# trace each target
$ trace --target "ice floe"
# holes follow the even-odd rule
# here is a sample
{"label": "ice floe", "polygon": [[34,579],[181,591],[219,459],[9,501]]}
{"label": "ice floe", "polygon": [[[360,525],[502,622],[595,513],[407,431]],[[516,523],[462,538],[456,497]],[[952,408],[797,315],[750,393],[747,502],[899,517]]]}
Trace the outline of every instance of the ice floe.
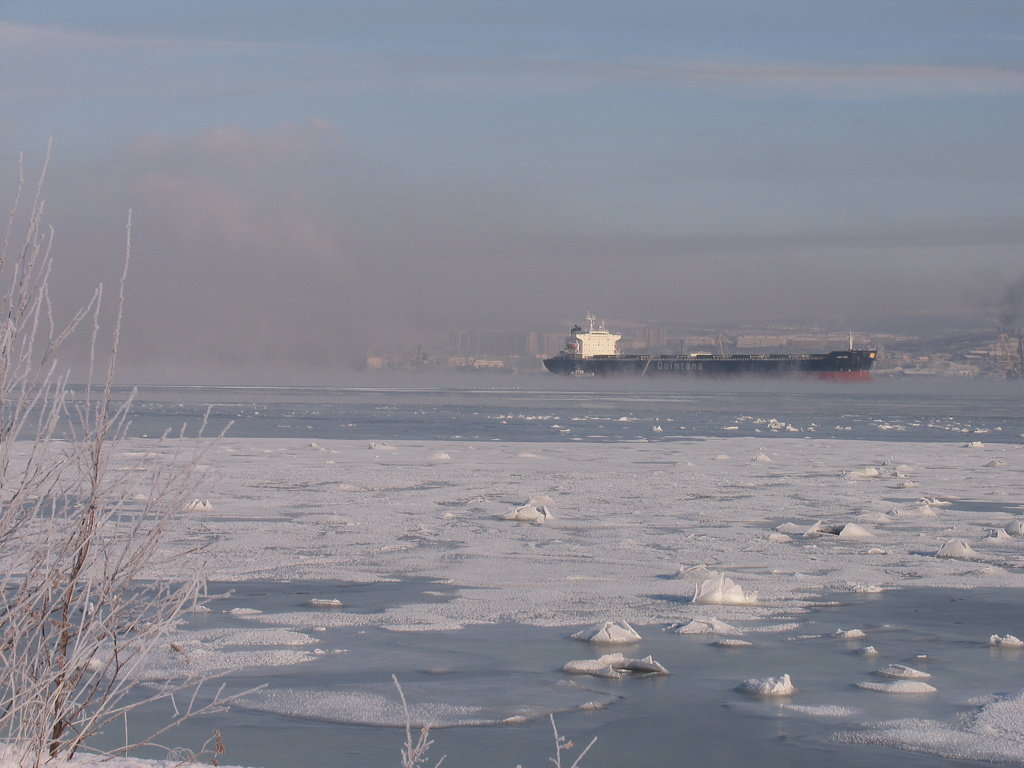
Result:
{"label": "ice floe", "polygon": [[536,506],[530,503],[517,507],[502,517],[505,520],[524,522],[530,522],[536,524],[540,524],[548,520],[553,519],[553,514],[544,506]]}
{"label": "ice floe", "polygon": [[959,559],[974,559],[978,557],[978,553],[969,546],[965,541],[958,539],[954,539],[946,542],[936,551],[935,556],[940,558]]}
{"label": "ice floe", "polygon": [[338,608],[343,606],[343,602],[339,599],[333,598],[311,598],[306,604],[311,607],[322,608]]}
{"label": "ice floe", "polygon": [[988,645],[991,647],[1010,649],[1020,649],[1024,648],[1024,641],[1013,635],[1009,634],[1002,636],[994,634],[989,638]]}
{"label": "ice floe", "polygon": [[757,592],[747,592],[739,585],[722,573],[717,573],[697,584],[692,600],[693,604],[714,605],[757,605]]}
{"label": "ice floe", "polygon": [[213,506],[209,499],[200,499],[196,498],[184,505],[183,511],[190,512],[200,511],[203,512],[208,512],[213,510]]}
{"label": "ice floe", "polygon": [[575,633],[570,637],[574,639],[597,644],[627,644],[637,642],[643,638],[627,621],[607,621],[596,624],[584,630]]}
{"label": "ice floe", "polygon": [[616,679],[630,673],[641,675],[668,675],[669,671],[665,667],[650,656],[640,659],[627,658],[621,652],[603,655],[597,659],[589,659],[568,661],[561,670],[568,674],[584,674],[600,677]]}
{"label": "ice floe", "polygon": [[838,628],[833,634],[833,637],[844,639],[860,639],[865,637],[868,635],[862,630],[857,628],[847,629]]}
{"label": "ice floe", "polygon": [[752,695],[768,697],[781,697],[793,695],[797,689],[793,684],[789,674],[784,674],[780,677],[756,678],[748,679],[739,684],[735,690]]}
{"label": "ice floe", "polygon": [[1016,518],[1005,526],[1004,529],[1007,533],[1013,536],[1024,536],[1024,518]]}
{"label": "ice floe", "polygon": [[880,477],[881,474],[877,468],[869,466],[866,466],[860,469],[851,471],[846,473],[846,477],[849,479],[871,479]]}
{"label": "ice floe", "polygon": [[932,693],[936,692],[936,688],[930,684],[914,680],[899,680],[891,682],[885,682],[865,681],[857,683],[857,687],[866,690],[877,692],[895,694],[915,694]]}
{"label": "ice floe", "polygon": [[876,674],[885,677],[904,679],[926,679],[931,677],[931,674],[902,664],[892,664],[876,671]]}
{"label": "ice floe", "polygon": [[713,617],[704,618],[696,617],[687,622],[677,622],[666,627],[666,631],[678,634],[739,634],[743,631]]}
{"label": "ice floe", "polygon": [[869,530],[855,523],[833,524],[818,521],[804,531],[803,538],[815,538],[821,536],[835,536],[840,539],[847,540],[863,540],[875,537]]}
{"label": "ice floe", "polygon": [[910,718],[871,723],[861,730],[840,732],[833,737],[834,742],[877,745],[937,756],[952,760],[966,760],[1018,766],[1024,765],[1024,689],[1011,694],[995,697],[981,704],[975,712],[965,713],[954,721],[942,721]]}

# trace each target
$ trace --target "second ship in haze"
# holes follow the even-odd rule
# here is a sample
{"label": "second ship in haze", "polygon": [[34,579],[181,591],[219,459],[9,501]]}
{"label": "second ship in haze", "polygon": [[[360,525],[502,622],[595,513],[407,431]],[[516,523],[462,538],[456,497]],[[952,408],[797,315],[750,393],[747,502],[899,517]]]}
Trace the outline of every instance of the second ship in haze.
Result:
{"label": "second ship in haze", "polygon": [[546,368],[553,373],[580,376],[603,376],[619,374],[638,376],[696,376],[707,377],[808,375],[819,378],[850,380],[868,380],[877,355],[877,350],[854,350],[851,336],[850,349],[808,354],[726,354],[693,353],[682,355],[618,354],[617,343],[622,336],[609,331],[592,316],[588,315],[589,328],[585,331],[578,325],[573,326],[562,350],[554,356],[543,361]]}

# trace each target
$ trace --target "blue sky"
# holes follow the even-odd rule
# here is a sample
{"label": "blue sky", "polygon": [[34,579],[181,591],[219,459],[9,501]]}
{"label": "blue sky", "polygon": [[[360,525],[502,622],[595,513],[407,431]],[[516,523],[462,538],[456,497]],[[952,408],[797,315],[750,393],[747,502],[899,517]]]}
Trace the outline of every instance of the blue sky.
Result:
{"label": "blue sky", "polygon": [[983,325],[1002,289],[1024,276],[1024,5],[1018,1],[633,2],[147,2],[4,2],[0,4],[0,169],[9,180],[18,150],[37,166],[48,136],[56,141],[48,195],[61,242],[68,288],[111,270],[127,207],[135,209],[137,255],[130,301],[138,306],[129,346],[133,355],[206,361],[231,348],[237,364],[352,357],[378,337],[466,327],[558,328],[589,310],[611,318],[689,322],[815,322],[842,327],[904,317],[973,317]]}

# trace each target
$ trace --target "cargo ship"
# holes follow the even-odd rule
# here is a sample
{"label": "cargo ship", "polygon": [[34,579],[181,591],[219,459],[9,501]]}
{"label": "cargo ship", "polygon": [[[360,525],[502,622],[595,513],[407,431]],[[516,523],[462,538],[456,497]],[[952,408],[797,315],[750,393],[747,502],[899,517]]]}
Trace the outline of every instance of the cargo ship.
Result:
{"label": "cargo ship", "polygon": [[877,350],[854,349],[852,334],[849,349],[818,353],[798,354],[716,354],[700,352],[679,355],[651,354],[618,354],[617,345],[621,335],[610,332],[592,316],[588,315],[589,328],[585,331],[579,324],[572,327],[562,350],[553,357],[542,360],[545,368],[552,373],[585,377],[614,375],[718,377],[806,375],[823,379],[868,380],[877,356]]}

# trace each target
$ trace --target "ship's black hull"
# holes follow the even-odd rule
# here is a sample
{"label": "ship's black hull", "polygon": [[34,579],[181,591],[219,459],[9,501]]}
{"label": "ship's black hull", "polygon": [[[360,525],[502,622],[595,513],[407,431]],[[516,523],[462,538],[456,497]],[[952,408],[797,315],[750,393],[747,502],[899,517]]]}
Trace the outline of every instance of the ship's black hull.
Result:
{"label": "ship's black hull", "polygon": [[638,376],[675,376],[712,377],[808,375],[821,378],[868,379],[876,357],[875,350],[850,350],[815,354],[716,355],[677,356],[673,355],[616,355],[584,357],[570,354],[561,354],[543,361],[546,369],[555,374],[593,376],[623,375]]}

